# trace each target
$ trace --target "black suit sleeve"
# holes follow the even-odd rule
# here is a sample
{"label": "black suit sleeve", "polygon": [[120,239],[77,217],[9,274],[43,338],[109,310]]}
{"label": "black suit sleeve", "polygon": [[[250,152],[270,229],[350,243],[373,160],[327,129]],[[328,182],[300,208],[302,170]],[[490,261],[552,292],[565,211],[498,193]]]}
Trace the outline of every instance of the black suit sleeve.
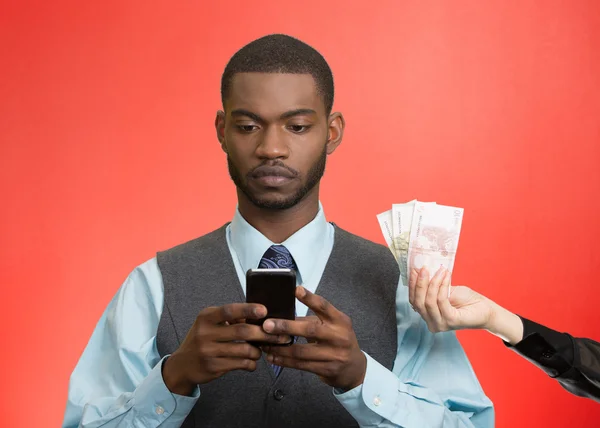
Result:
{"label": "black suit sleeve", "polygon": [[600,403],[600,343],[587,338],[575,338],[566,333],[561,333],[521,317],[524,328],[523,340],[513,346],[505,342],[505,345],[519,354],[544,371],[551,377],[555,379],[568,391],[578,396],[590,398]]}

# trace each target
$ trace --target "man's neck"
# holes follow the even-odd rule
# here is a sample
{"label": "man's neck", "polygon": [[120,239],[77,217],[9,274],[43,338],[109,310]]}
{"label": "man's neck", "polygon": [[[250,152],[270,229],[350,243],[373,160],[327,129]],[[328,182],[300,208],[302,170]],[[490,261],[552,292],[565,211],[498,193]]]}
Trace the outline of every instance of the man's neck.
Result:
{"label": "man's neck", "polygon": [[243,195],[238,195],[238,204],[239,212],[246,221],[271,241],[275,243],[281,243],[310,222],[316,217],[319,207],[318,191],[314,191],[307,195],[304,199],[294,206],[285,210],[271,210],[257,207]]}

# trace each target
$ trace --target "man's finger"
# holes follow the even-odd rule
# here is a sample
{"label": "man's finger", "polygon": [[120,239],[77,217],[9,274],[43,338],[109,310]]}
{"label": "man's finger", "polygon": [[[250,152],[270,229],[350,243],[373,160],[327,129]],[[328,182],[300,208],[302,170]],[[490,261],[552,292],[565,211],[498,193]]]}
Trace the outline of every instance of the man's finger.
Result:
{"label": "man's finger", "polygon": [[267,314],[267,310],[264,305],[249,303],[234,303],[216,307],[208,308],[205,313],[200,315],[200,316],[204,315],[209,322],[216,324],[227,322],[231,324],[241,319],[259,319],[265,317]]}
{"label": "man's finger", "polygon": [[336,361],[336,355],[332,354],[332,350],[329,348],[314,344],[296,344],[291,346],[285,347],[269,346],[263,347],[263,351],[269,355],[273,355],[284,358],[291,358],[299,360],[318,361]]}
{"label": "man's finger", "polygon": [[239,370],[253,371],[257,368],[257,363],[254,359],[235,358],[231,358],[226,357],[222,358],[213,358],[206,364],[210,367],[206,367],[214,373],[218,373],[221,375],[230,371]]}
{"label": "man's finger", "polygon": [[267,319],[263,324],[264,331],[271,334],[279,335],[298,336],[321,341],[329,339],[328,329],[318,317],[311,317],[310,318],[298,320],[272,319]]}
{"label": "man's finger", "polygon": [[212,353],[215,357],[226,358],[236,358],[258,360],[262,354],[260,349],[245,342],[228,342],[226,343],[214,343],[215,348]]}
{"label": "man's finger", "polygon": [[291,339],[286,335],[268,334],[260,326],[240,323],[229,325],[216,327],[213,338],[213,340],[220,342],[243,341],[250,342],[265,342],[277,344],[282,344],[289,343]]}
{"label": "man's finger", "polygon": [[278,366],[292,368],[309,372],[325,377],[330,377],[333,372],[335,363],[333,362],[317,361],[303,360],[271,354],[267,356],[267,361]]}
{"label": "man's finger", "polygon": [[309,308],[320,318],[323,320],[334,322],[339,321],[346,316],[338,310],[330,303],[326,299],[307,290],[303,286],[298,286],[296,289],[296,296],[300,302],[304,303]]}

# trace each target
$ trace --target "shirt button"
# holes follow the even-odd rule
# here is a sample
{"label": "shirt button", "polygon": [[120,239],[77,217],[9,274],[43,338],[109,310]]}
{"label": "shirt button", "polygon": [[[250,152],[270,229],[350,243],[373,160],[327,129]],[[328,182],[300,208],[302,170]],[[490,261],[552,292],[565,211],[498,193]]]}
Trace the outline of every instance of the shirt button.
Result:
{"label": "shirt button", "polygon": [[284,398],[285,394],[282,390],[278,389],[276,389],[273,394],[275,400],[280,401]]}
{"label": "shirt button", "polygon": [[543,358],[550,359],[553,355],[551,351],[544,351],[542,354],[542,356]]}
{"label": "shirt button", "polygon": [[376,406],[380,406],[382,401],[381,400],[379,396],[375,396],[373,400],[373,404]]}
{"label": "shirt button", "polygon": [[165,411],[163,407],[159,406],[157,406],[155,410],[156,414],[160,415],[164,414]]}

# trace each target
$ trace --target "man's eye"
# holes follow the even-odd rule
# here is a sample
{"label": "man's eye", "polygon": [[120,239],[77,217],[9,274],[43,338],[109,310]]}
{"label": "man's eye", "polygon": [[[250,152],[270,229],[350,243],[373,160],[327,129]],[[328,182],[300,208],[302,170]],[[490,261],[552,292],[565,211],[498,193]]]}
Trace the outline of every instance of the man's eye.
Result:
{"label": "man's eye", "polygon": [[295,133],[303,133],[309,130],[311,126],[309,125],[288,125],[288,129]]}
{"label": "man's eye", "polygon": [[256,130],[257,128],[258,130],[258,126],[254,125],[237,125],[238,129],[244,132],[248,133]]}

